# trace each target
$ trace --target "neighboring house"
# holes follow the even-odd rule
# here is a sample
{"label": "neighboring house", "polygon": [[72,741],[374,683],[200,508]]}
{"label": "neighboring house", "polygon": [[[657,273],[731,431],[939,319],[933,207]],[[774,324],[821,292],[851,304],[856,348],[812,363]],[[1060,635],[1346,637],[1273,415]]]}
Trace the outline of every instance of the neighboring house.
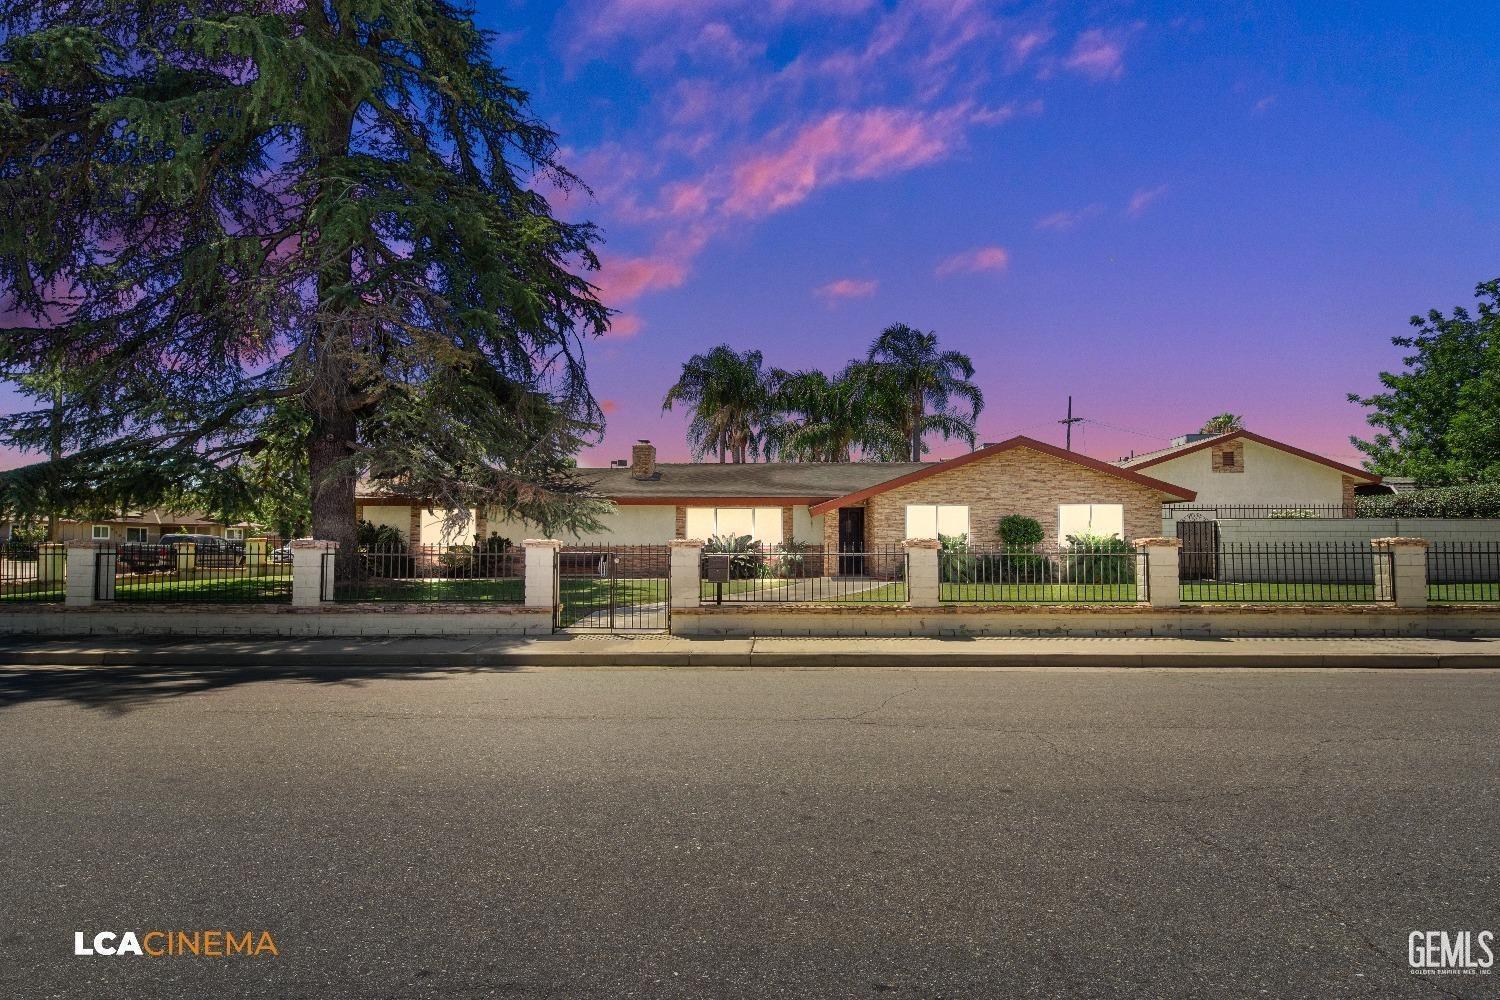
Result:
{"label": "neighboring house", "polygon": [[1340,508],[1352,510],[1357,491],[1365,492],[1381,483],[1380,476],[1251,432],[1241,430],[1218,435],[1187,435],[1177,439],[1170,448],[1121,460],[1117,465],[1197,492],[1193,507],[1248,508],[1304,505],[1311,508]]}
{"label": "neighboring house", "polygon": [[91,519],[61,518],[57,523],[52,541],[105,541],[150,543],[165,534],[186,533],[212,535],[241,540],[257,530],[257,526],[244,522],[226,526],[222,521],[216,521],[201,512],[180,512],[156,509]]}
{"label": "neighboring house", "polygon": [[[563,540],[603,545],[662,544],[672,539],[745,534],[768,546],[794,540],[848,553],[899,544],[905,539],[967,534],[975,545],[997,545],[997,522],[1007,514],[1036,517],[1051,542],[1079,532],[1132,538],[1159,534],[1164,503],[1194,500],[1194,490],[1018,436],[939,463],[657,463],[655,447],[647,440],[634,445],[630,466],[579,470],[614,505],[602,531]],[[540,528],[523,522],[471,517],[455,531],[446,532],[443,514],[397,494],[366,491],[356,501],[360,518],[397,528],[408,541],[427,544],[468,540],[495,532],[516,541],[540,535]]]}

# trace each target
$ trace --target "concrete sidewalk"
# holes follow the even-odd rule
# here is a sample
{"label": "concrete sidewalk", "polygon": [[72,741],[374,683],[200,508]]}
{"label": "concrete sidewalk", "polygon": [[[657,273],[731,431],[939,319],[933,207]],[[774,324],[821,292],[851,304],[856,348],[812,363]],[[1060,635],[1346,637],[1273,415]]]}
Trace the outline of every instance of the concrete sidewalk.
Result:
{"label": "concrete sidewalk", "polygon": [[187,666],[405,669],[540,666],[649,666],[814,668],[844,666],[881,667],[1277,667],[1500,668],[1500,639],[1354,638],[1236,638],[1214,639],[1148,638],[805,638],[693,639],[660,635],[615,636],[519,638],[261,639],[13,639],[0,643],[0,667]]}

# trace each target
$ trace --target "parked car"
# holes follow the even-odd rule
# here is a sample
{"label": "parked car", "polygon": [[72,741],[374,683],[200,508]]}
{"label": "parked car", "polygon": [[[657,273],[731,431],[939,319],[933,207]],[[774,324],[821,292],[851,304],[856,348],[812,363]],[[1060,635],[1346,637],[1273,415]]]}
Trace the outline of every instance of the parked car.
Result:
{"label": "parked car", "polygon": [[120,567],[130,572],[141,573],[169,567],[173,565],[173,556],[170,547],[156,542],[126,542],[117,548],[117,559]]}
{"label": "parked car", "polygon": [[271,563],[280,564],[289,564],[293,562],[292,550],[290,542],[286,542],[281,546],[270,550],[268,558]]}

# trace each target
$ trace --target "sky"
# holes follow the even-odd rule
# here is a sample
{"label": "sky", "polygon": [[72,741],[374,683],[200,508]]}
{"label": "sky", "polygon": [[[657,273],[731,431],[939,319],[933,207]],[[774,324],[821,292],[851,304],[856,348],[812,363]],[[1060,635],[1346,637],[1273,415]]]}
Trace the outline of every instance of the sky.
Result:
{"label": "sky", "polygon": [[[661,412],[661,399],[686,357],[720,343],[762,350],[769,366],[838,369],[894,321],[937,332],[943,345],[971,355],[987,402],[977,424],[981,443],[1023,433],[1061,445],[1066,397],[1088,422],[1074,426],[1074,449],[1106,460],[1156,448],[1222,410],[1243,414],[1249,429],[1353,464],[1364,415],[1345,395],[1372,391],[1401,355],[1390,343],[1413,313],[1471,302],[1474,284],[1500,275],[1500,61],[1492,57],[1500,13],[1484,3],[990,3],[974,0],[477,0],[476,21],[495,32],[495,56],[559,135],[564,160],[594,191],[559,202],[558,211],[602,227],[600,293],[617,314],[611,334],[588,350],[592,386],[610,421],[603,443],[580,456],[586,466],[628,456],[632,440],[651,438],[665,460],[687,458],[682,414]],[[968,446],[935,442],[933,455],[945,458]]]}

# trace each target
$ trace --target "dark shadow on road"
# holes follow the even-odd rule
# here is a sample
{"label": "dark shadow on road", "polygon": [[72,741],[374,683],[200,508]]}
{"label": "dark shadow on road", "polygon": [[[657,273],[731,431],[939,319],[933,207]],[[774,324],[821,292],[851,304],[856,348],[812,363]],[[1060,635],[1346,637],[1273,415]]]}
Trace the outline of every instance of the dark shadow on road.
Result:
{"label": "dark shadow on road", "polygon": [[205,665],[56,668],[0,667],[0,711],[30,703],[60,701],[119,714],[157,702],[255,683],[308,683],[320,685],[358,684],[373,680],[433,681],[450,674],[480,672],[495,673],[516,671],[514,666],[367,666],[263,665],[219,666]]}

